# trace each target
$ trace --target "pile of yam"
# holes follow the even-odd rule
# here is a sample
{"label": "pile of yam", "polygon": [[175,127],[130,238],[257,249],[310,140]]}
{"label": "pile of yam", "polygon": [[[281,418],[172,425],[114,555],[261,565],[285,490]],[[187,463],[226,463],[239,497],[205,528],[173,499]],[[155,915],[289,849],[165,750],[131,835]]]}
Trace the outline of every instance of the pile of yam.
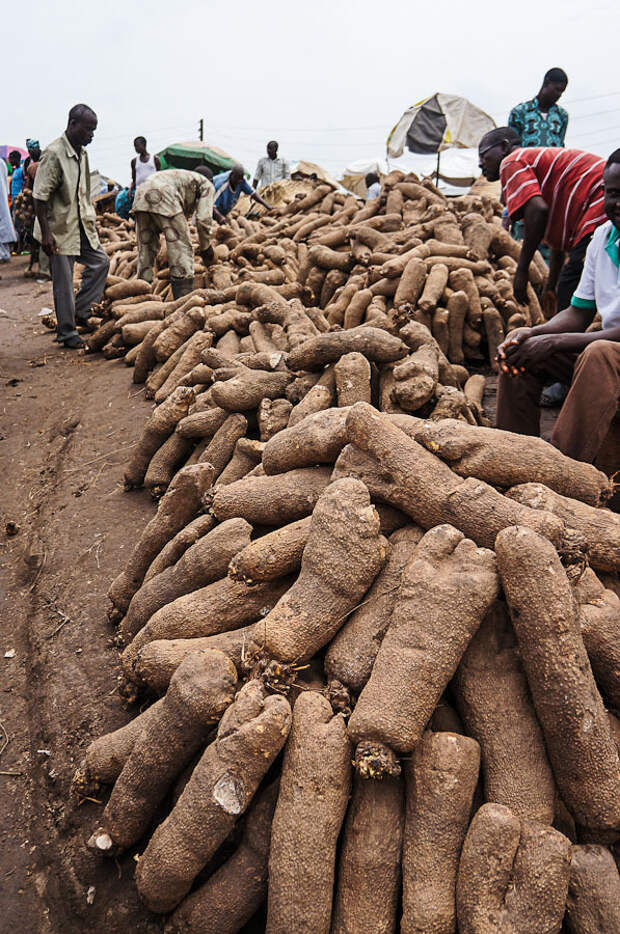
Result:
{"label": "pile of yam", "polygon": [[[398,234],[410,228],[443,244],[472,229],[498,231],[493,205],[461,198],[453,208],[428,185],[393,176],[382,204],[367,209],[326,191],[311,204],[290,202],[280,218],[236,219],[227,232],[228,273],[240,282],[216,290],[211,281],[152,321],[132,359],[157,403],[125,470],[126,489],[147,485],[158,499],[157,510],[109,590],[109,616],[120,652],[119,695],[135,715],[125,727],[85,742],[72,790],[93,816],[87,846],[102,857],[133,854],[137,892],[148,910],[164,918],[165,934],[235,934],[245,929],[278,934],[613,934],[620,930],[620,760],[620,517],[605,507],[614,484],[594,466],[572,460],[542,440],[491,429],[483,417],[479,376],[471,381],[435,338],[432,320],[384,295],[381,309],[346,321],[346,309],[372,278],[375,264],[349,235],[352,228],[379,231],[397,259]],[[240,272],[271,263],[296,275],[280,285],[252,282]],[[449,310],[474,294],[447,284],[465,256],[456,253],[439,297]],[[316,300],[333,270],[343,274],[340,296]],[[118,323],[109,286],[104,327]],[[429,286],[438,265],[417,254]],[[319,282],[326,249],[340,257]],[[298,269],[311,256],[306,277]]]}

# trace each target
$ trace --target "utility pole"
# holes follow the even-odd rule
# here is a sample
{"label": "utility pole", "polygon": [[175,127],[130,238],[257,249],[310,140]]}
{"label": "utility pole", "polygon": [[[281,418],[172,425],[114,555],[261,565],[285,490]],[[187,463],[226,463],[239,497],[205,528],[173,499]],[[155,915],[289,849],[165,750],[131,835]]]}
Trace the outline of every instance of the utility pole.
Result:
{"label": "utility pole", "polygon": [[204,141],[204,119],[200,117],[199,126],[199,139],[201,142]]}

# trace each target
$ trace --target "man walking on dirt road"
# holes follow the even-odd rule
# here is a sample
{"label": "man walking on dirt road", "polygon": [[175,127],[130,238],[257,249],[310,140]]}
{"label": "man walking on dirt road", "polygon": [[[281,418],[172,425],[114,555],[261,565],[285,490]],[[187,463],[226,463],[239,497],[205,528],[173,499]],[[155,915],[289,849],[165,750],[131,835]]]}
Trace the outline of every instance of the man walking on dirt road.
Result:
{"label": "man walking on dirt road", "polygon": [[[67,128],[64,134],[49,145],[44,152],[36,175],[33,192],[36,217],[34,235],[50,259],[54,300],[57,322],[57,341],[69,349],[77,349],[84,346],[75,326],[87,322],[91,306],[101,300],[109,268],[109,260],[100,245],[95,222],[96,215],[91,200],[89,163],[85,148],[92,141],[97,125],[97,116],[91,108],[79,103],[70,110]],[[75,298],[73,290],[73,265],[76,260],[84,266],[80,290]]]}

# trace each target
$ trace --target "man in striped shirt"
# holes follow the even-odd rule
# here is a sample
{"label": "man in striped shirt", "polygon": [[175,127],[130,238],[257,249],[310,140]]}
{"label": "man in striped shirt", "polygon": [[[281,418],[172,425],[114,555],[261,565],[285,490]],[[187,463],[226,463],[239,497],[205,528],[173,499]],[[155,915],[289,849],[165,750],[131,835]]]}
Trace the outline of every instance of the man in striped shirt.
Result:
{"label": "man in striped shirt", "polygon": [[[580,461],[593,462],[598,455],[616,415],[620,398],[620,148],[608,158],[604,174],[604,208],[608,220],[596,229],[587,250],[583,273],[569,305],[545,324],[513,330],[498,349],[497,357],[500,368],[497,403],[497,427],[524,434],[537,435],[539,431],[539,395],[544,381],[551,377],[571,386],[553,431],[551,442],[564,453]],[[601,320],[601,330],[587,331],[597,311]]]}
{"label": "man in striped shirt", "polygon": [[551,249],[547,291],[557,295],[557,307],[561,309],[568,306],[582,272],[586,249],[594,230],[606,220],[603,202],[603,172],[606,164],[600,157],[578,150],[558,148],[522,148],[518,134],[508,126],[494,130],[484,136],[479,146],[480,167],[489,181],[501,180],[503,198],[512,221],[524,220],[524,237],[513,285],[515,298],[521,304],[526,304],[529,267],[537,248],[544,240]]}

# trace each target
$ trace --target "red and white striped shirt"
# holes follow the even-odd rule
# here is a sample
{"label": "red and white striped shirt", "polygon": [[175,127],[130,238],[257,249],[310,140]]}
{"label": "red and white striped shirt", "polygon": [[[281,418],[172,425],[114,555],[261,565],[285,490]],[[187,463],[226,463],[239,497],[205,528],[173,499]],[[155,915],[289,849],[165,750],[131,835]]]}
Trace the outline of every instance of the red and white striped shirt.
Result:
{"label": "red and white striped shirt", "polygon": [[514,151],[501,162],[500,173],[503,195],[508,213],[512,218],[532,197],[542,196],[550,209],[544,240],[550,247],[569,252],[584,236],[591,233],[606,220],[603,201],[603,173],[606,162],[599,157],[579,150],[558,148],[522,148]]}

